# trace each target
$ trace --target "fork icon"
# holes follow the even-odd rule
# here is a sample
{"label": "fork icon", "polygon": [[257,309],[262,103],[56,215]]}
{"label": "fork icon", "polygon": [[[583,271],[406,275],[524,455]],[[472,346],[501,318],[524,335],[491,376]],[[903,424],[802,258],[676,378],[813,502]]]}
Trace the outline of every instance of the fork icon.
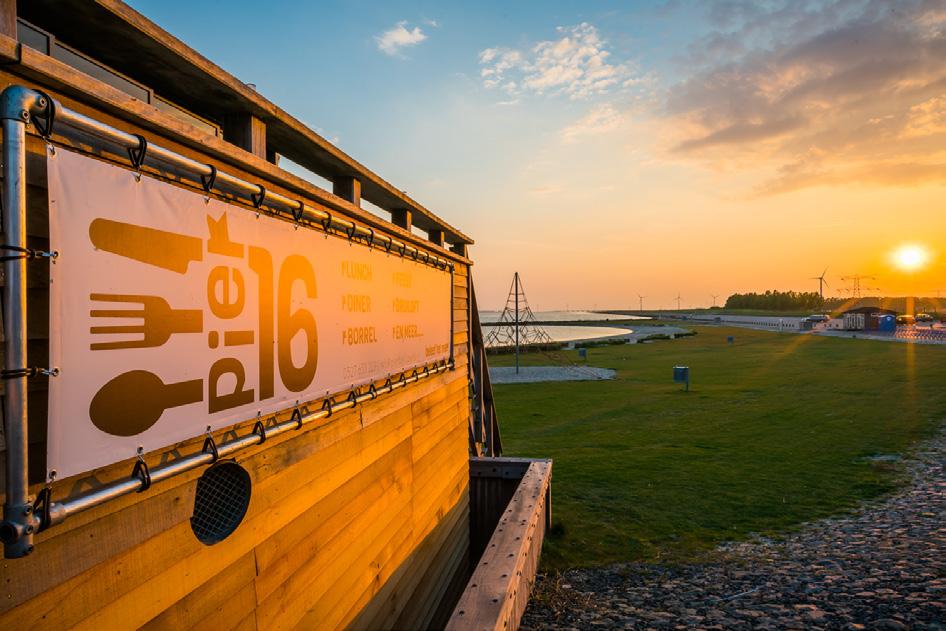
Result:
{"label": "fork icon", "polygon": [[139,309],[132,308],[122,309],[94,309],[90,311],[91,318],[124,318],[141,319],[141,324],[98,326],[89,327],[92,335],[125,335],[131,338],[119,341],[97,342],[90,345],[91,350],[106,350],[155,347],[165,344],[174,333],[198,333],[203,331],[202,311],[189,309],[172,309],[166,300],[158,296],[107,294],[90,294],[90,301],[120,303],[130,305],[140,305]]}

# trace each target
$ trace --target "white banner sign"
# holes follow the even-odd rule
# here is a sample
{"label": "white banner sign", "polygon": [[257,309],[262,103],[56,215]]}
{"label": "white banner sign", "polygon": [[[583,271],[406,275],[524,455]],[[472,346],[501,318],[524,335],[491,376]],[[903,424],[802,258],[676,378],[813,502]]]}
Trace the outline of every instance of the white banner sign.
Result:
{"label": "white banner sign", "polygon": [[147,452],[223,427],[302,402],[345,391],[417,367],[448,359],[451,351],[451,272],[273,218],[151,178],[69,151],[58,149],[48,157],[51,247],[61,254],[51,267],[50,304],[50,361],[61,373],[49,382],[48,466],[60,478],[133,457],[140,445]]}

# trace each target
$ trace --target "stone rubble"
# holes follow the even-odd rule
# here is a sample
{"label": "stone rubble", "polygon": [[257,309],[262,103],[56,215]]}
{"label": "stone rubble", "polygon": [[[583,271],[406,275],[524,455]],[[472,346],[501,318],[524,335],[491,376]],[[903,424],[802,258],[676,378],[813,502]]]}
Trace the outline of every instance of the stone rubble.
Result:
{"label": "stone rubble", "polygon": [[794,629],[886,630],[946,631],[946,433],[924,444],[905,464],[913,482],[898,494],[867,505],[851,516],[815,522],[778,542],[757,538],[749,542],[723,544],[704,562],[681,565],[635,563],[541,575],[521,623],[521,629]]}

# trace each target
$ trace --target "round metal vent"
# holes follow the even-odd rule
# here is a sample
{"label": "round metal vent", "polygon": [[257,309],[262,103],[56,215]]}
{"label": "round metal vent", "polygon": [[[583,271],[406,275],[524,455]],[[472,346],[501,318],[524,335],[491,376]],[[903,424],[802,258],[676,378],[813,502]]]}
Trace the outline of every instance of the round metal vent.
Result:
{"label": "round metal vent", "polygon": [[221,461],[209,467],[197,481],[193,515],[191,519],[192,530],[199,541],[207,545],[213,545],[223,540],[235,531],[245,516],[249,504],[251,492],[251,479],[246,470],[233,461]]}

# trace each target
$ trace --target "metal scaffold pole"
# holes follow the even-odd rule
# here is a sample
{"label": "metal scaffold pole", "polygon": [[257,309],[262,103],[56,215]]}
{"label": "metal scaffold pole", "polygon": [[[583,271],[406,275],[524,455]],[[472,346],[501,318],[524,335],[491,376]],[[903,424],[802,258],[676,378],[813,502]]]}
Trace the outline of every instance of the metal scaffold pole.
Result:
{"label": "metal scaffold pole", "polygon": [[519,276],[517,271],[514,276],[515,292],[515,346],[516,368],[516,373],[519,374],[519,351],[520,353],[519,343]]}

